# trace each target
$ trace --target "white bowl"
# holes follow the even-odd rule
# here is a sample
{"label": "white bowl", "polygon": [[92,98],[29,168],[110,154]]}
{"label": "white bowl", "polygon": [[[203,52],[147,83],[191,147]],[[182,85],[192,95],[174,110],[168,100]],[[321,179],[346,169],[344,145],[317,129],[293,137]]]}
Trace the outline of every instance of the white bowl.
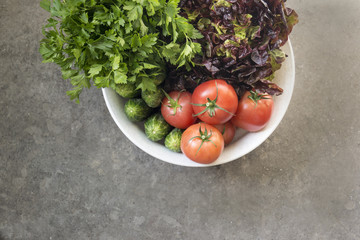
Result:
{"label": "white bowl", "polygon": [[146,137],[141,125],[129,121],[124,113],[123,108],[126,100],[120,97],[116,92],[109,88],[102,88],[105,101],[111,115],[114,120],[123,133],[136,145],[142,150],[154,157],[169,163],[191,167],[201,167],[212,166],[226,163],[238,159],[256,148],[267,139],[279,124],[284,116],[290,102],[293,91],[295,79],[295,65],[293,52],[290,40],[284,45],[282,49],[288,56],[283,64],[281,69],[276,72],[275,82],[284,90],[283,94],[274,98],[274,107],[272,116],[267,126],[262,130],[255,133],[251,133],[238,129],[234,141],[228,146],[226,146],[220,157],[214,162],[210,164],[199,164],[190,160],[183,154],[179,153],[175,153],[169,150],[163,145],[159,143],[153,142]]}

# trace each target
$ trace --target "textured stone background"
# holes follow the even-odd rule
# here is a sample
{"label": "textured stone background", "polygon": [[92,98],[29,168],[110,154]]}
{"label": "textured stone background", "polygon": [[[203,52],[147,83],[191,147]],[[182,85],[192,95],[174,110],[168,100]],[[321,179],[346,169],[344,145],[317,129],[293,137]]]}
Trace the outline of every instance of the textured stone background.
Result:
{"label": "textured stone background", "polygon": [[296,9],[301,18],[291,37],[296,57],[296,84],[292,101],[285,117],[280,125],[267,141],[254,151],[238,160],[218,167],[197,169],[174,166],[160,161],[144,153],[130,142],[119,130],[109,114],[100,90],[92,89],[83,93],[80,106],[71,102],[65,94],[71,85],[62,80],[58,67],[50,64],[42,64],[38,49],[42,26],[49,15],[38,7],[38,0],[0,0],[0,229],[0,239],[74,239],[135,240],[187,239],[192,240],[287,239],[360,239],[360,74],[360,2],[356,0],[308,0],[288,1],[288,6]]}

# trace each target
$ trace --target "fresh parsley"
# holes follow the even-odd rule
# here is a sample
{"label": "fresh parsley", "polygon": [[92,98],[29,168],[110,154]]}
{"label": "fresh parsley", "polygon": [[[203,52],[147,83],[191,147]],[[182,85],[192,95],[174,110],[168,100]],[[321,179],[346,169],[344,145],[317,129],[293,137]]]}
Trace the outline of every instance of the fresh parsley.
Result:
{"label": "fresh parsley", "polygon": [[40,6],[51,14],[47,24],[43,28],[44,37],[41,41],[39,50],[43,58],[43,62],[52,62],[58,64],[61,68],[63,79],[69,79],[74,88],[66,93],[71,99],[79,102],[79,96],[84,88],[88,88],[93,85],[99,88],[110,87],[115,90],[128,83],[135,84],[137,88],[143,91],[156,91],[157,76],[165,74],[166,61],[178,67],[185,66],[189,69],[194,65],[192,60],[196,54],[201,53],[201,45],[193,40],[204,36],[190,24],[187,19],[179,15],[178,5],[180,0],[75,0],[68,1],[64,0],[41,0]]}

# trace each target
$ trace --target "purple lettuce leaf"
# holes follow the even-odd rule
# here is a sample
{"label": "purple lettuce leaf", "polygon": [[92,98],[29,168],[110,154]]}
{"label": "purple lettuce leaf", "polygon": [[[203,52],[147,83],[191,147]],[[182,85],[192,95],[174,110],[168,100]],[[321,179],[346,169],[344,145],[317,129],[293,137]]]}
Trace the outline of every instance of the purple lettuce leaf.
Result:
{"label": "purple lettuce leaf", "polygon": [[191,91],[200,83],[214,78],[223,79],[230,83],[235,88],[240,98],[246,90],[253,89],[273,95],[280,95],[284,91],[273,82],[275,72],[279,69],[286,56],[280,49],[288,40],[289,35],[298,20],[298,16],[295,11],[285,6],[285,0],[182,0],[179,5],[183,16],[192,20],[191,23],[200,31],[204,38],[198,40],[202,47],[202,54],[194,58],[195,67],[188,71],[184,68],[175,68],[169,65],[169,74],[164,87],[171,89],[186,89]]}

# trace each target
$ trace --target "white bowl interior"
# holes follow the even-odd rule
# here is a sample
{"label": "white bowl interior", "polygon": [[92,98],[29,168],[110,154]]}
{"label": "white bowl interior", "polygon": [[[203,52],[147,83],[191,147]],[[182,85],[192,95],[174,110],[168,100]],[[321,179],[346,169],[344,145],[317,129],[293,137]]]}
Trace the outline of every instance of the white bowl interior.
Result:
{"label": "white bowl interior", "polygon": [[211,164],[199,164],[188,159],[184,154],[172,152],[160,143],[153,142],[145,136],[142,125],[130,122],[127,118],[123,110],[126,100],[120,97],[116,92],[109,88],[102,89],[106,104],[112,117],[120,129],[137,147],[156,158],[177,165],[192,167],[201,167],[212,166],[226,163],[237,159],[252,151],[267,139],[279,124],[284,116],[290,102],[293,91],[295,80],[295,65],[293,52],[290,40],[281,48],[288,56],[283,64],[281,69],[276,72],[275,81],[284,91],[282,95],[274,97],[274,107],[272,116],[267,126],[262,130],[255,133],[251,133],[238,129],[234,140],[230,145],[226,146],[222,154],[216,161]]}

